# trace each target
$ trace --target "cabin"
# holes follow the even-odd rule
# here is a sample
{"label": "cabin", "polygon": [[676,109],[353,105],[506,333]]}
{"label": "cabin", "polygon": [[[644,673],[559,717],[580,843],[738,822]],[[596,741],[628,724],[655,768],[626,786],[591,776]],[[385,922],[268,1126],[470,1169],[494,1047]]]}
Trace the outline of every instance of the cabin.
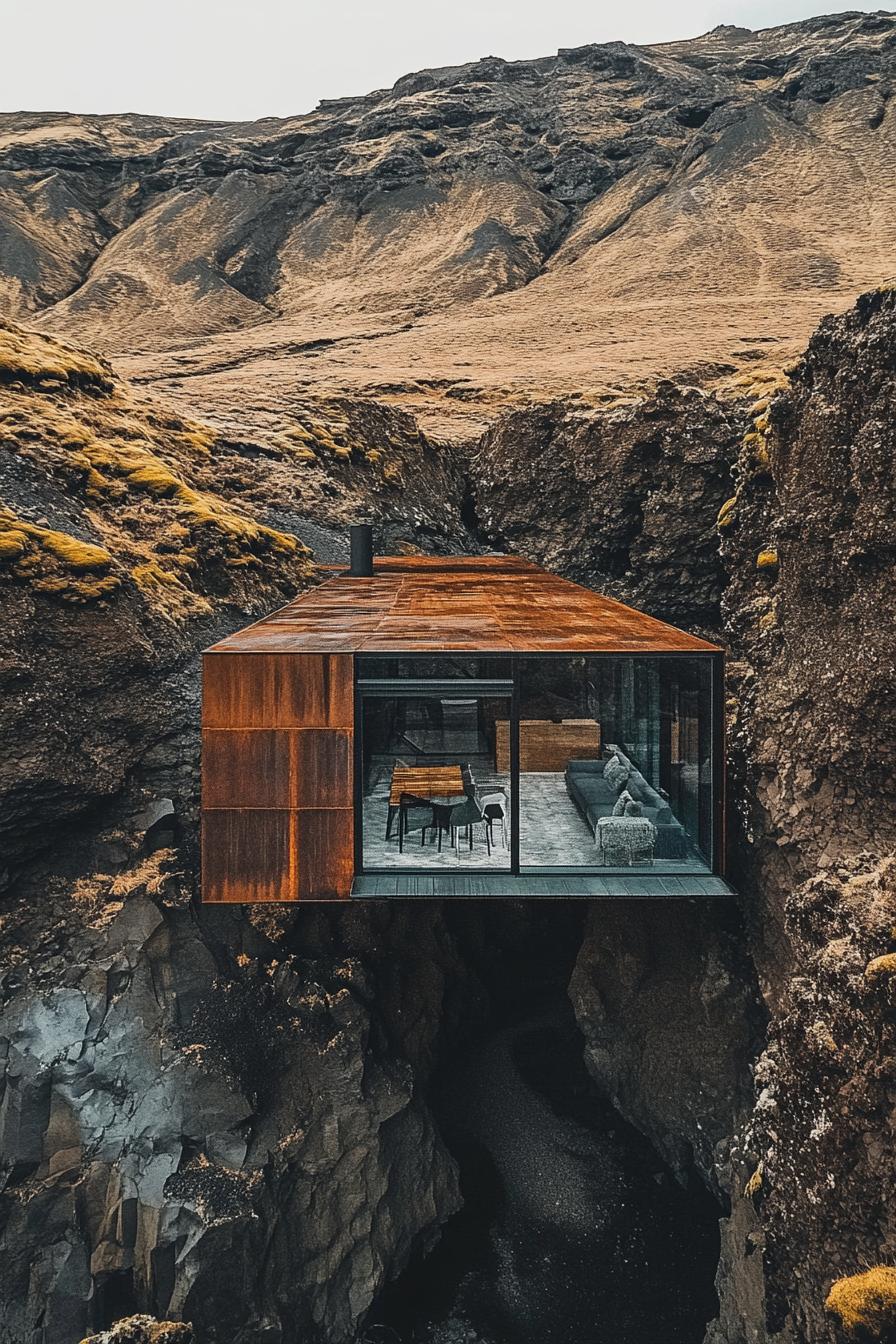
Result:
{"label": "cabin", "polygon": [[213,904],[420,897],[719,897],[733,894],[724,874],[723,651],[709,643],[513,556],[438,557],[417,555],[373,558],[369,529],[352,528],[352,563],[274,613],[219,642],[203,654],[202,737],[202,900]]}

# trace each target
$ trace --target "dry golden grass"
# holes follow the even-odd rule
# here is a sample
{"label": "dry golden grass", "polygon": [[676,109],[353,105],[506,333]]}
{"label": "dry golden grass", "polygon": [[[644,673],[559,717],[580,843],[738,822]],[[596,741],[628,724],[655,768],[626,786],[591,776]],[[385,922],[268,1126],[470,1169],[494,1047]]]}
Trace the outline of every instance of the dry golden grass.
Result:
{"label": "dry golden grass", "polygon": [[[269,563],[290,562],[297,581],[310,572],[307,548],[290,535],[261,524],[249,511],[215,488],[214,461],[215,430],[133,400],[125,386],[112,382],[110,370],[48,338],[6,325],[0,328],[0,350],[15,349],[21,378],[0,385],[0,441],[3,451],[16,455],[55,482],[60,495],[79,507],[84,530],[98,541],[88,541],[0,507],[0,575],[27,583],[36,591],[76,604],[106,599],[129,585],[174,621],[211,609],[202,581],[210,565],[237,573]],[[78,380],[94,375],[89,387]],[[62,376],[69,367],[75,380]],[[47,369],[55,370],[47,385]]]}

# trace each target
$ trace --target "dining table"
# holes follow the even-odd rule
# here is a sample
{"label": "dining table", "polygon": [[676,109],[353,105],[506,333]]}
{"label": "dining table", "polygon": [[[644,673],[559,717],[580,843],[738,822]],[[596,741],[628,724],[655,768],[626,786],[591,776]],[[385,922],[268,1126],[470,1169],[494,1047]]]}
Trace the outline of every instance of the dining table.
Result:
{"label": "dining table", "polygon": [[386,838],[390,838],[394,817],[399,808],[402,794],[411,794],[423,798],[437,806],[447,806],[464,798],[464,781],[460,765],[422,766],[403,766],[395,765],[391,777],[386,832]]}

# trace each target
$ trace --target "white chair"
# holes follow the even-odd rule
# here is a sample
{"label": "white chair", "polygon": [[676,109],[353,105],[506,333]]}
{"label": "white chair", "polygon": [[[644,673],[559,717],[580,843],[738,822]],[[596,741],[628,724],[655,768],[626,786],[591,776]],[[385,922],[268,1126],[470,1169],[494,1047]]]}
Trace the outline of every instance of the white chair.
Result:
{"label": "white chair", "polygon": [[507,811],[508,801],[504,789],[481,796],[478,800],[486,817],[489,832],[493,839],[493,825],[495,821],[501,821],[503,848],[508,849],[508,818]]}

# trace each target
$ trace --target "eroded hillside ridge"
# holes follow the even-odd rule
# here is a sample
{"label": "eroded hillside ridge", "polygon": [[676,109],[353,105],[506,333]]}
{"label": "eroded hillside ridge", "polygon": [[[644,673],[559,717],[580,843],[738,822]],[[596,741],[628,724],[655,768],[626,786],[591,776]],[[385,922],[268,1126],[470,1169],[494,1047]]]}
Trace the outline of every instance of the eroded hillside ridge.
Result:
{"label": "eroded hillside ridge", "polygon": [[396,397],[432,424],[479,430],[506,404],[619,384],[648,386],[660,376],[718,379],[757,363],[774,363],[801,349],[817,319],[890,274],[896,229],[892,80],[896,66],[896,17],[852,12],[756,32],[725,26],[697,39],[654,46],[590,45],[536,60],[509,62],[493,56],[458,67],[418,72],[368,96],[331,100],[307,115],[242,124],[186,122],[156,117],[5,114],[0,117],[0,299],[10,316],[29,319],[132,361],[132,369],[207,413],[258,411],[302,386]]}

